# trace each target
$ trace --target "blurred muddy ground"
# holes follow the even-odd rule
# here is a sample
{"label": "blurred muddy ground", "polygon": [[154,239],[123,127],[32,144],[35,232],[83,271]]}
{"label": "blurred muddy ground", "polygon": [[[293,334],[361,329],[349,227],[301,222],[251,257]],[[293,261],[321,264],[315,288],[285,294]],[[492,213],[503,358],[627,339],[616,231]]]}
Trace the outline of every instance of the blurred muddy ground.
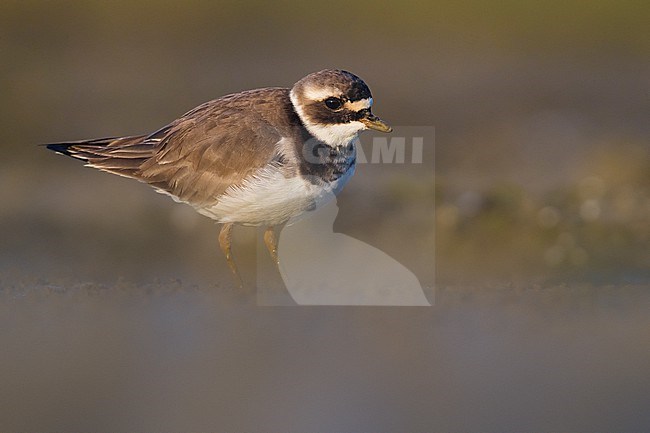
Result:
{"label": "blurred muddy ground", "polygon": [[[649,5],[642,2],[600,0],[593,2],[361,2],[334,4],[239,2],[3,2],[0,6],[0,357],[1,431],[647,431],[650,425],[645,402],[649,400],[648,291],[650,280],[650,114]],[[159,127],[203,101],[237,90],[265,86],[289,86],[303,75],[327,67],[347,68],[367,80],[374,93],[376,114],[403,130],[416,126],[435,127],[435,147],[426,148],[432,165],[363,164],[339,198],[336,230],[375,246],[409,267],[436,296],[433,308],[262,308],[234,290],[216,242],[217,226],[139,183],[86,169],[35,144],[62,140],[143,133]],[[256,231],[238,228],[235,248],[252,281],[256,281]],[[372,146],[372,135],[363,137],[364,150]]]}

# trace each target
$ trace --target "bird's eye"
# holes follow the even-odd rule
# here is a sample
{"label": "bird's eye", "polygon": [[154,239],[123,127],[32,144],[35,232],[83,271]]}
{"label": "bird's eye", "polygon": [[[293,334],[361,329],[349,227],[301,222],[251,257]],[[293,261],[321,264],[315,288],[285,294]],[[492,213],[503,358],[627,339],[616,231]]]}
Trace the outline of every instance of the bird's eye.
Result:
{"label": "bird's eye", "polygon": [[334,97],[330,97],[325,100],[325,104],[329,109],[336,110],[342,107],[342,103],[341,99]]}

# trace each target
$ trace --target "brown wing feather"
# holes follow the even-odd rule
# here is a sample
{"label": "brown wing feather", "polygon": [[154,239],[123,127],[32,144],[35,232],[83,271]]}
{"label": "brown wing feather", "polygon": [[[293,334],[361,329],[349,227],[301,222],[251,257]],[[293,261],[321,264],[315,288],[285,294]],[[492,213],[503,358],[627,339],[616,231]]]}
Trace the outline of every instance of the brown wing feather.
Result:
{"label": "brown wing feather", "polygon": [[231,95],[202,104],[163,128],[147,136],[116,138],[50,145],[50,149],[87,161],[90,166],[106,171],[140,180],[191,204],[202,206],[215,203],[219,195],[232,185],[238,184],[245,178],[277,157],[275,144],[284,136],[291,134],[291,127],[287,119],[291,111],[287,89],[262,89]]}
{"label": "brown wing feather", "polygon": [[275,119],[268,119],[269,114],[280,112],[289,99],[282,96],[287,92],[283,89],[263,89],[228,96],[199,106],[169,125],[169,129],[161,140],[156,155],[142,164],[139,174],[143,180],[189,203],[204,205],[215,203],[217,197],[232,185],[239,184],[243,179],[272,161],[276,156],[276,143],[282,138],[283,132],[269,123],[283,125]]}

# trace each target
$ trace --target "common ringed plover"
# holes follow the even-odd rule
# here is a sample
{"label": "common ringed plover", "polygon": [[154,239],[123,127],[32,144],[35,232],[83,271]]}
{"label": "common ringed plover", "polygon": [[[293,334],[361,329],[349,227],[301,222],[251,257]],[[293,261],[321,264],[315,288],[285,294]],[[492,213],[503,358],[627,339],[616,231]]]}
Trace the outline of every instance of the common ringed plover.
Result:
{"label": "common ringed plover", "polygon": [[321,198],[338,193],[355,171],[357,135],[366,128],[389,133],[391,128],[371,112],[373,100],[370,90],[362,79],[347,71],[329,69],[313,73],[301,79],[291,88],[265,88],[234,93],[202,104],[167,125],[148,135],[104,138],[47,144],[48,149],[84,161],[88,166],[146,183],[177,201],[191,205],[200,213],[223,224],[218,240],[233,274],[241,287],[242,282],[231,253],[231,236],[233,225],[265,226],[264,241],[271,255],[277,264],[277,244],[274,227],[316,206]]}

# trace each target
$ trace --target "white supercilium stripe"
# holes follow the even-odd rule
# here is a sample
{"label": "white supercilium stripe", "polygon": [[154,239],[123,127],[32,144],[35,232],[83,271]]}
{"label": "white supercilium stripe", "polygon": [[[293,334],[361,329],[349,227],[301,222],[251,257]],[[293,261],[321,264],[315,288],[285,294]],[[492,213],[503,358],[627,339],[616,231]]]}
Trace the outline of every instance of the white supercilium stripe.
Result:
{"label": "white supercilium stripe", "polygon": [[364,99],[352,102],[349,101],[345,102],[344,107],[352,111],[359,111],[365,109],[367,109],[371,107],[373,103],[373,99],[371,98],[368,98]]}

